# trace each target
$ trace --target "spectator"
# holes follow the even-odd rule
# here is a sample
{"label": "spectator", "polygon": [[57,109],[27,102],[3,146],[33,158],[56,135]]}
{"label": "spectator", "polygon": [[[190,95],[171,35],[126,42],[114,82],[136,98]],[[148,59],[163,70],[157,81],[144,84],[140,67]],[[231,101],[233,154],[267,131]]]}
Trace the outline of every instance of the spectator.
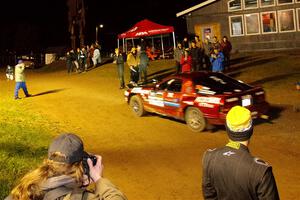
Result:
{"label": "spectator", "polygon": [[135,47],[133,47],[127,57],[127,63],[130,69],[130,83],[133,85],[137,85],[137,83],[139,79],[139,67],[138,69],[139,61],[139,57],[137,55],[137,51]]}
{"label": "spectator", "polygon": [[100,49],[95,46],[93,52],[93,58],[92,56],[93,65],[94,69],[97,65],[98,64],[102,63],[101,62]]}
{"label": "spectator", "polygon": [[125,87],[124,78],[124,59],[122,53],[120,49],[116,48],[115,50],[114,59],[114,63],[116,63],[117,67],[118,75],[120,83],[120,89],[123,89]]}
{"label": "spectator", "polygon": [[181,66],[181,71],[182,73],[186,72],[190,72],[191,70],[192,59],[190,55],[189,54],[189,50],[187,49],[184,50],[184,55],[182,57],[180,62]]}
{"label": "spectator", "polygon": [[32,95],[28,93],[27,87],[25,81],[25,67],[26,67],[22,60],[19,60],[17,65],[15,67],[15,80],[16,84],[15,88],[14,97],[16,100],[19,99],[18,92],[20,88],[22,88],[24,93],[26,97],[28,97],[32,96]]}
{"label": "spectator", "polygon": [[69,50],[66,54],[66,62],[68,73],[69,75],[73,70],[73,66],[72,57],[70,53],[70,52]]}
{"label": "spectator", "polygon": [[197,47],[202,50],[200,51],[202,51],[203,47],[203,45],[199,37],[199,36],[196,35],[194,38],[195,38],[195,42]]}
{"label": "spectator", "polygon": [[212,51],[212,46],[208,38],[206,38],[204,39],[203,48],[203,54],[205,65],[206,70],[211,70],[211,68],[210,57],[213,50]]}
{"label": "spectator", "polygon": [[8,65],[7,64],[6,75],[7,80],[13,80],[14,78],[14,71],[12,66]]}
{"label": "spectator", "polygon": [[211,54],[211,58],[210,59],[212,66],[212,71],[215,72],[222,72],[224,69],[224,56],[222,52],[217,49],[214,49],[214,53]]}
{"label": "spectator", "polygon": [[250,199],[259,199],[278,200],[279,197],[275,180],[272,171],[272,167],[267,163],[262,160],[251,155],[248,148],[253,131],[253,124],[250,111],[244,107],[238,106],[234,106],[228,113],[226,117],[226,128],[229,139],[229,143],[224,147],[206,151],[203,157],[203,171],[202,186],[204,199],[231,199],[229,200],[239,199],[243,200]]}
{"label": "spectator", "polygon": [[[80,200],[126,200],[126,197],[107,179],[102,177],[103,170],[102,157],[98,155],[94,156],[90,155],[84,151],[83,142],[77,135],[68,133],[69,134],[63,134],[55,138],[53,142],[50,145],[48,151],[48,157],[41,166],[25,175],[20,182],[12,191],[6,200],[35,200],[39,199],[48,200],[69,199]],[[95,188],[92,192],[86,189],[91,183],[95,183]]]}
{"label": "spectator", "polygon": [[195,71],[200,71],[198,70],[202,69],[202,54],[201,49],[196,46],[196,42],[194,41],[192,41],[191,44],[190,54],[192,59],[192,70]]}
{"label": "spectator", "polygon": [[213,38],[212,45],[213,49],[216,49],[220,50],[220,46],[221,48],[220,43],[218,39],[215,35]]}
{"label": "spectator", "polygon": [[80,71],[82,72],[86,72],[87,70],[87,52],[85,48],[83,46],[80,52]]}
{"label": "spectator", "polygon": [[174,57],[176,68],[176,73],[179,73],[181,71],[181,67],[180,63],[181,59],[184,54],[184,48],[183,50],[182,45],[183,44],[179,43],[177,44],[177,48],[174,49]]}
{"label": "spectator", "polygon": [[229,41],[228,40],[227,36],[224,36],[220,45],[221,49],[222,53],[223,51],[224,57],[224,67],[227,71],[229,69],[230,65],[230,55],[232,48],[231,42]]}
{"label": "spectator", "polygon": [[139,62],[140,60],[139,67],[139,78],[142,83],[147,83],[147,71],[149,63],[149,59],[145,51],[143,50],[141,50],[139,57]]}
{"label": "spectator", "polygon": [[79,68],[78,60],[77,62],[77,56],[73,49],[70,51],[70,55],[72,62],[72,66],[73,64],[72,68],[74,65],[76,69],[76,73],[78,68]]}
{"label": "spectator", "polygon": [[184,49],[189,49],[190,47],[189,41],[187,36],[185,36],[183,40],[182,45]]}

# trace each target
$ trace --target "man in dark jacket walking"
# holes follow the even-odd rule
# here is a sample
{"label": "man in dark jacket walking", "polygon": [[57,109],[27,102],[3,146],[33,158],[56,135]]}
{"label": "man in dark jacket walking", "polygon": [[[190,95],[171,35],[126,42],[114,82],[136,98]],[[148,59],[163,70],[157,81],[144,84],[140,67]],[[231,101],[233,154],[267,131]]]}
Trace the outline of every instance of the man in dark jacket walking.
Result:
{"label": "man in dark jacket walking", "polygon": [[239,106],[234,106],[228,113],[226,117],[226,127],[229,138],[229,142],[225,147],[206,151],[203,158],[203,171],[202,186],[204,199],[208,200],[258,200],[262,199],[275,200],[279,199],[276,183],[272,171],[272,167],[267,163],[262,160],[251,155],[248,148],[249,143],[253,130],[253,126],[251,116],[251,112],[246,108]]}

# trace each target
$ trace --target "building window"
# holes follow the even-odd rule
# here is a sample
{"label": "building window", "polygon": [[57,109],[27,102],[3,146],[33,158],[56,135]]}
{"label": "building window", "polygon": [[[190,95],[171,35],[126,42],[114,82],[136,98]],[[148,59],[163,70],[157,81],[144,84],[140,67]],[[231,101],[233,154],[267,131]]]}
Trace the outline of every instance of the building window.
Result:
{"label": "building window", "polygon": [[295,14],[294,9],[290,9],[288,10],[284,10],[278,11],[278,18],[279,28],[279,32],[291,32],[295,31]]}
{"label": "building window", "polygon": [[244,8],[247,9],[251,9],[258,8],[258,4],[257,0],[244,0]]}
{"label": "building window", "polygon": [[245,19],[246,36],[247,35],[253,35],[260,34],[259,16],[259,14],[257,13],[253,13],[255,14],[246,14],[244,15]]}
{"label": "building window", "polygon": [[260,7],[264,7],[275,6],[275,1],[273,0],[260,0]]}
{"label": "building window", "polygon": [[244,35],[243,21],[243,17],[242,15],[239,15],[235,16],[230,16],[229,19],[230,29],[230,33],[231,37],[237,36],[241,36]]}
{"label": "building window", "polygon": [[234,11],[241,10],[242,6],[241,5],[241,0],[232,0],[228,1],[228,11]]}
{"label": "building window", "polygon": [[261,13],[261,21],[262,33],[276,33],[277,31],[277,24],[276,17],[276,13],[275,11],[273,12],[267,12]]}
{"label": "building window", "polygon": [[297,23],[298,31],[300,31],[300,8],[297,8]]}
{"label": "building window", "polygon": [[292,4],[293,2],[293,0],[277,0],[277,4],[279,5]]}

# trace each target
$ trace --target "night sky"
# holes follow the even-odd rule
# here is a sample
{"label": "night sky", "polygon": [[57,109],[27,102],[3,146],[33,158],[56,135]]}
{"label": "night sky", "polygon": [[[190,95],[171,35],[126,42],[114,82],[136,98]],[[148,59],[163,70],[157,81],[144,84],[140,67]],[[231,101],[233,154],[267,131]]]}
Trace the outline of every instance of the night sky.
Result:
{"label": "night sky", "polygon": [[[52,46],[70,46],[69,42],[68,23],[68,9],[65,0],[31,0],[23,1],[11,0],[4,3],[0,9],[1,32],[0,33],[0,49],[29,50],[37,51]],[[99,31],[99,40],[107,49],[115,47],[116,43],[117,34],[127,31],[132,26],[137,22],[146,18],[160,24],[167,25],[171,25],[175,27],[175,31],[180,38],[186,31],[186,26],[184,18],[176,19],[176,13],[197,4],[201,2],[196,0],[187,0],[183,1],[177,0],[153,0],[107,1],[104,5],[103,0],[85,0],[87,11],[86,21],[87,25],[86,30],[86,43],[91,44],[95,39],[95,28],[96,24],[104,24],[104,28]]]}

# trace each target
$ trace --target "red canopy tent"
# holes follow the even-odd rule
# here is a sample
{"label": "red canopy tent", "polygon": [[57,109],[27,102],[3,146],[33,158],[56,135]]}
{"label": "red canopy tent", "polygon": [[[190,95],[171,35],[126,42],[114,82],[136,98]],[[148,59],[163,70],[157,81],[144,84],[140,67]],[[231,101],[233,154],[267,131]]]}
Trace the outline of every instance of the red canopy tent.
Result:
{"label": "red canopy tent", "polygon": [[118,35],[118,48],[119,46],[119,39],[123,39],[123,49],[124,47],[125,39],[131,39],[145,37],[150,37],[156,35],[161,35],[162,48],[163,54],[163,58],[164,56],[163,38],[162,36],[163,34],[167,34],[172,33],[173,35],[173,39],[174,47],[175,49],[175,38],[174,27],[172,26],[166,26],[155,23],[147,19],[145,19],[137,23],[131,28],[127,31],[123,33]]}

